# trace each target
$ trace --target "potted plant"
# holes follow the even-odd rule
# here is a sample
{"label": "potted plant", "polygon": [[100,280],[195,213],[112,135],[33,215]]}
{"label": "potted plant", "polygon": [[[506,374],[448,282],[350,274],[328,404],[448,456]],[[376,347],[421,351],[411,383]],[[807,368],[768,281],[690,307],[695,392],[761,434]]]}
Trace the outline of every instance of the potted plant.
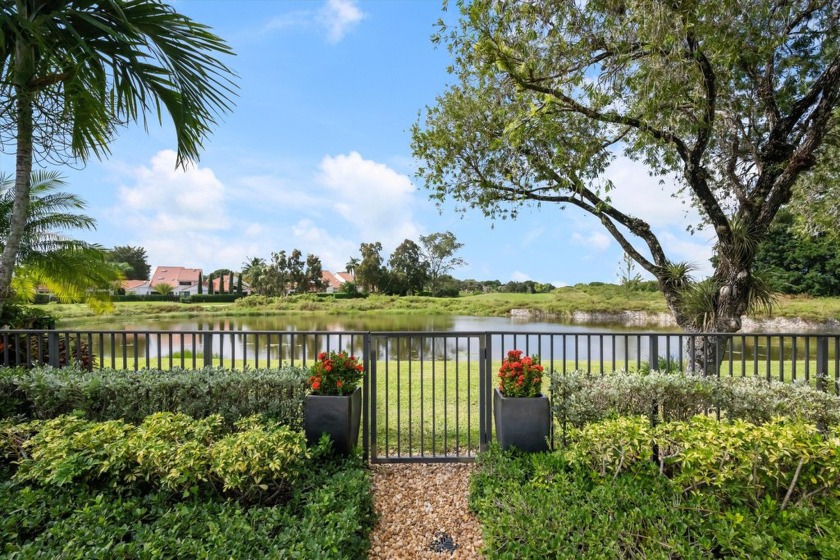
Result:
{"label": "potted plant", "polygon": [[523,352],[519,350],[510,350],[504,359],[498,373],[499,384],[494,393],[494,413],[496,437],[503,450],[513,446],[527,452],[547,451],[550,432],[550,409],[548,397],[541,394],[543,367],[539,362],[539,357],[522,356]]}
{"label": "potted plant", "polygon": [[308,383],[311,393],[306,396],[304,415],[304,426],[307,442],[311,445],[318,442],[323,434],[330,435],[335,451],[340,454],[349,454],[357,443],[361,416],[361,390],[359,383],[363,374],[363,367],[355,357],[343,352],[323,352],[318,355],[317,361],[311,369]]}

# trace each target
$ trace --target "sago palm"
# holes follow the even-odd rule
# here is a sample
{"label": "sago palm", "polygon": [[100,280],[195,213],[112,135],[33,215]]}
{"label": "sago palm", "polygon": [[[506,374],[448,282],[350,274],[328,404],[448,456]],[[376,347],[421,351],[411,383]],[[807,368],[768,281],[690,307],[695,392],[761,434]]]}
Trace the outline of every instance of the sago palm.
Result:
{"label": "sago palm", "polygon": [[104,157],[117,126],[140,122],[145,127],[150,113],[160,120],[165,112],[172,118],[177,139],[178,166],[197,159],[202,145],[218,115],[229,110],[233,93],[232,72],[216,57],[220,54],[232,54],[226,43],[205,26],[175,12],[173,8],[157,0],[9,0],[0,5],[0,144],[16,156],[13,205],[0,264],[0,305],[7,298],[18,251],[27,222],[33,157],[37,156],[48,161],[79,160],[84,163],[90,156]]}

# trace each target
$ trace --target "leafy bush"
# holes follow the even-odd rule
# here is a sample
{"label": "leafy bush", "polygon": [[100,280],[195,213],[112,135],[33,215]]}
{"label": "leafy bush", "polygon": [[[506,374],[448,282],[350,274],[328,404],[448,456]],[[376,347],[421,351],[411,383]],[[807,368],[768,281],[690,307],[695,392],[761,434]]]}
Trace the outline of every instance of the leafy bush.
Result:
{"label": "leafy bush", "polygon": [[621,372],[601,376],[575,372],[564,375],[553,373],[551,379],[552,411],[556,420],[562,424],[580,427],[587,423],[622,415],[650,415],[655,402],[657,415],[666,420],[686,420],[699,413],[719,410],[722,416],[729,419],[742,419],[757,423],[765,422],[776,416],[786,416],[826,426],[840,425],[840,397],[799,383],[785,383],[754,378],[721,378],[654,372],[645,375]]}
{"label": "leafy bush", "polygon": [[19,467],[13,478],[17,482],[46,486],[85,485],[93,489],[105,486],[116,488],[141,481],[153,489],[186,494],[198,492],[227,496],[247,502],[276,501],[287,496],[296,482],[305,478],[309,455],[303,435],[284,426],[260,422],[254,417],[239,422],[234,432],[224,435],[221,417],[216,415],[197,420],[182,414],[160,413],[149,416],[139,427],[119,421],[90,422],[73,415],[21,426],[17,431],[33,430],[32,436],[19,447],[15,461]]}
{"label": "leafy bush", "polygon": [[595,476],[590,469],[571,463],[563,453],[523,455],[501,451],[495,446],[479,457],[478,468],[471,478],[470,505],[482,524],[486,558],[644,558],[648,559],[767,558],[840,558],[840,507],[836,500],[809,501],[782,509],[779,503],[768,497],[754,506],[722,502],[717,494],[706,492],[684,493],[681,487],[657,472],[649,462],[634,473],[610,477]]}
{"label": "leafy bush", "polygon": [[374,520],[368,472],[357,458],[339,462],[332,459],[311,465],[322,477],[312,477],[286,504],[245,506],[239,503],[192,495],[182,501],[168,492],[116,492],[71,486],[57,493],[53,489],[7,483],[0,487],[0,541],[4,543],[3,553],[22,558],[300,558],[328,558],[354,560],[365,557],[369,546],[368,535]]}
{"label": "leafy bush", "polygon": [[782,503],[782,510],[788,504],[818,495],[840,497],[840,437],[824,438],[814,425],[777,418],[767,424],[757,425],[741,420],[722,422],[710,417],[698,416],[686,422],[669,422],[652,428],[645,417],[626,417],[590,424],[571,433],[567,456],[570,462],[584,466],[603,476],[617,477],[624,472],[648,470],[651,464],[652,446],[656,445],[659,452],[658,472],[671,478],[678,487],[687,492],[702,489],[710,489],[729,500],[756,505],[767,497]]}
{"label": "leafy bush", "polygon": [[196,419],[218,413],[229,426],[242,418],[258,413],[297,429],[302,425],[302,409],[306,391],[307,370],[303,368],[286,367],[278,369],[248,369],[237,371],[215,368],[165,371],[157,370],[126,371],[105,369],[90,372],[68,369],[41,368],[30,370],[15,370],[0,377],[0,413],[3,417],[17,415],[40,419],[51,418],[77,410],[82,411],[89,420],[122,419],[131,423],[141,423],[146,416],[158,412],[182,412]]}

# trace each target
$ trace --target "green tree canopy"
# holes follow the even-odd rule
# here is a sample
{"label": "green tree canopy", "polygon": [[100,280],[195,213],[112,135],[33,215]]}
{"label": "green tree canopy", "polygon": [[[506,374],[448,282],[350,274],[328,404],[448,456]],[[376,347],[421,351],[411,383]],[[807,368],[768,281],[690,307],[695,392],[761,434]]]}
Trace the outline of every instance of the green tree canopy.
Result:
{"label": "green tree canopy", "polygon": [[[667,2],[660,0],[539,1],[476,0],[462,3],[459,23],[442,27],[434,39],[446,43],[452,54],[455,80],[413,129],[413,152],[423,161],[417,175],[437,200],[455,199],[464,208],[478,208],[491,218],[515,217],[522,205],[551,203],[591,213],[637,263],[656,278],[679,325],[689,331],[736,331],[760,287],[751,273],[758,242],[765,238],[780,207],[790,200],[797,178],[817,163],[820,146],[838,123],[832,117],[840,97],[840,3],[836,0]],[[627,186],[607,179],[608,167],[620,154],[643,163],[685,200],[694,205],[715,236],[716,269],[698,299],[684,296],[693,285],[688,266],[673,261],[644,215],[633,215],[613,204],[610,192]],[[702,353],[714,348],[700,344],[694,364],[703,364]]]}
{"label": "green tree canopy", "polygon": [[448,231],[440,233],[434,233],[420,237],[420,243],[422,247],[422,256],[427,268],[429,288],[433,296],[438,296],[442,284],[441,279],[455,268],[467,264],[462,258],[455,256],[456,252],[462,248],[463,244],[457,242],[455,235]]}
{"label": "green tree canopy", "polygon": [[148,280],[151,271],[151,267],[148,262],[148,257],[145,248],[141,247],[125,246],[116,246],[107,253],[107,261],[120,265],[127,280]]}
{"label": "green tree canopy", "polygon": [[771,287],[775,291],[790,294],[808,294],[814,296],[840,296],[840,243],[836,236],[819,233],[809,234],[801,231],[797,218],[793,213],[787,210],[782,210],[757,251],[755,264],[756,270],[766,274]]}
{"label": "green tree canopy", "polygon": [[423,256],[422,249],[413,240],[405,239],[394,251],[388,260],[390,279],[390,286],[389,291],[400,295],[411,295],[422,291],[428,277],[428,265]]}
{"label": "green tree canopy", "polygon": [[28,216],[31,167],[36,156],[50,161],[66,159],[85,161],[92,155],[103,158],[118,126],[138,122],[146,126],[149,114],[160,120],[165,112],[171,117],[176,135],[179,166],[198,158],[199,151],[218,115],[229,110],[233,94],[232,73],[216,56],[232,54],[225,42],[204,26],[177,12],[170,6],[158,0],[17,0],[0,3],[0,143],[4,150],[16,155],[14,201],[9,231],[0,261],[0,302],[7,298],[19,247]]}
{"label": "green tree canopy", "polygon": [[382,248],[381,242],[376,242],[372,243],[361,243],[360,247],[361,259],[354,272],[354,277],[357,284],[366,292],[371,293],[380,289],[385,271],[381,254]]}

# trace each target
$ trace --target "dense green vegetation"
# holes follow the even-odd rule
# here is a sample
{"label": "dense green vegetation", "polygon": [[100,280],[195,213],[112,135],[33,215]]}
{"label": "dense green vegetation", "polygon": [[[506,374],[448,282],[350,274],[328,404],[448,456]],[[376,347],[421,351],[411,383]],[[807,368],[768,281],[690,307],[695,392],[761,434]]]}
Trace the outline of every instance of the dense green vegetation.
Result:
{"label": "dense green vegetation", "polygon": [[269,557],[358,559],[366,555],[373,518],[368,471],[358,455],[344,459],[333,456],[327,439],[309,449],[299,429],[306,374],[302,369],[229,371],[214,369],[195,371],[91,372],[47,369],[0,371],[0,427],[0,540],[4,557],[150,558],[159,557],[265,558]]}
{"label": "dense green vegetation", "polygon": [[840,477],[840,398],[807,387],[753,380],[699,379],[680,375],[652,373],[645,375],[619,373],[605,376],[574,374],[552,378],[553,409],[558,450],[554,453],[523,455],[494,448],[479,457],[478,470],[471,479],[470,505],[482,524],[487,558],[797,558],[840,558]]}
{"label": "dense green vegetation", "polygon": [[[142,301],[116,302],[108,317],[195,317],[302,314],[352,314],[385,312],[399,314],[426,314],[488,316],[507,316],[514,308],[571,320],[575,312],[604,313],[638,312],[655,314],[668,312],[664,299],[660,293],[646,289],[634,290],[612,284],[592,283],[560,288],[548,293],[491,293],[463,296],[455,298],[438,298],[419,296],[392,296],[374,295],[363,298],[349,298],[341,294],[305,295],[271,298],[260,296],[251,296],[239,299],[232,303],[190,303]],[[804,296],[778,296],[770,315],[761,315],[757,318],[799,318],[810,321],[819,322],[840,317],[840,298],[829,297],[815,298]],[[61,321],[98,317],[96,313],[83,305],[54,303],[38,308],[47,310]]]}

